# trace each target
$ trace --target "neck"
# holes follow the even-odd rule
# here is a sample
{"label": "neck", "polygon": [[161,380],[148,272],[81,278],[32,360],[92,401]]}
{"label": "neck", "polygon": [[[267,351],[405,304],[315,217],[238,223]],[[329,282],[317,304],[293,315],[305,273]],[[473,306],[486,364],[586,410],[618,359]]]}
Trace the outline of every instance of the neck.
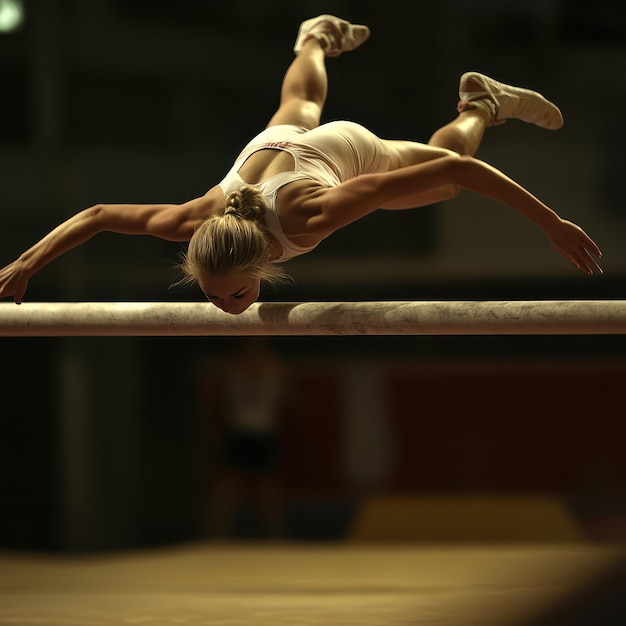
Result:
{"label": "neck", "polygon": [[266,231],[265,234],[268,240],[269,244],[269,259],[272,261],[280,257],[283,253],[282,247],[274,237],[273,235]]}

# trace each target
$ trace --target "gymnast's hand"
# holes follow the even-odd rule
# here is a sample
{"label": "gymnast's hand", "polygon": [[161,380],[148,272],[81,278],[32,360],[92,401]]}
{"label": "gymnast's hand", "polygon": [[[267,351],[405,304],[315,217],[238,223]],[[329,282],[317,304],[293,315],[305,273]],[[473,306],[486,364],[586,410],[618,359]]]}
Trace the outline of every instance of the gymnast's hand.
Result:
{"label": "gymnast's hand", "polygon": [[19,259],[1,269],[0,270],[0,298],[13,297],[16,304],[21,304],[22,298],[26,290],[30,276],[24,269]]}
{"label": "gymnast's hand", "polygon": [[599,258],[603,255],[598,246],[580,227],[573,223],[566,220],[561,219],[555,226],[551,227],[549,232],[547,233],[555,249],[559,252],[571,263],[576,267],[590,275],[595,274],[602,274],[603,272],[594,257]]}

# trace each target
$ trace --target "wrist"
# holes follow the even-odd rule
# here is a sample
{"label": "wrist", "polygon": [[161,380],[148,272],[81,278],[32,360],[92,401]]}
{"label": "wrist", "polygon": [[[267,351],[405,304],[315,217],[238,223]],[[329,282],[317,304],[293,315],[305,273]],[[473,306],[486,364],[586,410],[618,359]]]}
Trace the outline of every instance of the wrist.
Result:
{"label": "wrist", "polygon": [[550,209],[548,209],[545,214],[541,215],[541,217],[537,220],[537,224],[549,235],[553,232],[559,228],[563,221],[560,216]]}
{"label": "wrist", "polygon": [[37,271],[36,263],[34,258],[32,254],[27,251],[22,254],[15,262],[16,265],[19,272],[29,277]]}

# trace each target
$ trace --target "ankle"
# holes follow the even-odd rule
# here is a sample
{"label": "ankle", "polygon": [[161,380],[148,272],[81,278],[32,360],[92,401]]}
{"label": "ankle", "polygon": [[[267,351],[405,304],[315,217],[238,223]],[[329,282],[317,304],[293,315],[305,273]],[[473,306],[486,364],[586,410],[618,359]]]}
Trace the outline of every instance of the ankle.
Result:
{"label": "ankle", "polygon": [[336,57],[346,51],[351,51],[358,47],[370,37],[370,29],[365,25],[352,24],[346,20],[330,15],[324,14],[303,22],[300,26],[294,47],[294,51],[297,56],[305,42],[315,37],[320,43],[327,57]]}
{"label": "ankle", "polygon": [[488,99],[481,99],[472,101],[460,100],[457,105],[457,110],[460,115],[468,114],[469,115],[479,116],[484,122],[486,126],[490,126],[495,123],[497,112],[494,103]]}
{"label": "ankle", "polygon": [[305,40],[305,44],[312,40],[317,42],[324,52],[327,53],[337,46],[335,39],[331,34],[324,32],[314,32],[309,35]]}

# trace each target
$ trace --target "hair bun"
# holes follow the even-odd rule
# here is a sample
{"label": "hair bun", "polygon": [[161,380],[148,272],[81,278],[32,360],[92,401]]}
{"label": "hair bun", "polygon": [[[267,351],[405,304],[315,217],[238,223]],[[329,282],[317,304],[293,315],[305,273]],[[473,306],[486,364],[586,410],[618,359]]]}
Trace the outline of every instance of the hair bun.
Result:
{"label": "hair bun", "polygon": [[233,215],[240,218],[253,220],[258,219],[262,216],[266,209],[263,195],[258,189],[251,187],[243,187],[245,188],[228,193],[225,200],[225,206],[224,215]]}
{"label": "hair bun", "polygon": [[234,191],[229,194],[226,199],[226,208],[231,209],[236,212],[243,208],[243,197],[241,191]]}

